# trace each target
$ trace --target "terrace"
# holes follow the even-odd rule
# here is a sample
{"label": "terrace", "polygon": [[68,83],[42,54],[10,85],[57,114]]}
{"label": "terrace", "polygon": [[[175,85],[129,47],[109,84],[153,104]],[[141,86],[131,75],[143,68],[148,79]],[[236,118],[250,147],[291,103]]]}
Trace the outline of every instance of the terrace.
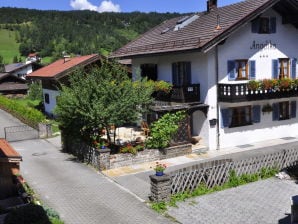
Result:
{"label": "terrace", "polygon": [[[296,80],[284,79],[279,80],[269,80],[255,81],[251,81],[247,83],[234,83],[224,84],[222,83],[218,84],[218,93],[220,102],[228,102],[233,103],[249,101],[254,101],[270,99],[274,99],[294,97],[298,97],[298,89]],[[269,82],[271,86],[265,86]]]}

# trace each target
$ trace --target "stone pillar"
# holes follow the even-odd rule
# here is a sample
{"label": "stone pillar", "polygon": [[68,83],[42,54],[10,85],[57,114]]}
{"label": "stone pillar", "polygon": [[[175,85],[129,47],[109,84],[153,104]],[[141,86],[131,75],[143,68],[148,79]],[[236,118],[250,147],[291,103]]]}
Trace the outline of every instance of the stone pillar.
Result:
{"label": "stone pillar", "polygon": [[39,134],[39,138],[47,138],[52,136],[52,128],[51,124],[40,123],[38,124]]}
{"label": "stone pillar", "polygon": [[111,150],[108,148],[104,149],[99,149],[98,152],[98,169],[101,171],[105,170],[110,169],[110,154]]}
{"label": "stone pillar", "polygon": [[293,224],[298,223],[298,195],[292,197],[291,213],[291,223]]}
{"label": "stone pillar", "polygon": [[169,175],[165,174],[162,176],[150,175],[151,185],[151,191],[150,200],[154,202],[160,202],[164,201],[165,202],[170,200],[171,196],[171,179]]}

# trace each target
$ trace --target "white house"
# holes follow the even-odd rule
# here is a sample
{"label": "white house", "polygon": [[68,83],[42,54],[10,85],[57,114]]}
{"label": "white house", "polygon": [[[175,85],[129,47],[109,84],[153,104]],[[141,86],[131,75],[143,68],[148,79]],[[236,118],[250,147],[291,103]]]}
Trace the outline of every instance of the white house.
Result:
{"label": "white house", "polygon": [[112,53],[111,58],[132,58],[133,76],[140,70],[142,75],[157,80],[166,80],[174,85],[172,95],[168,98],[160,98],[153,109],[157,114],[166,111],[181,109],[187,109],[189,116],[189,125],[192,136],[200,136],[204,142],[211,150],[234,146],[242,146],[265,140],[295,136],[297,135],[298,125],[297,108],[298,90],[294,88],[286,90],[280,90],[276,88],[266,89],[260,87],[254,92],[248,87],[251,80],[273,79],[277,82],[289,80],[284,78],[297,79],[298,35],[298,2],[294,0],[248,0],[223,7],[217,7],[217,0],[209,0],[206,11],[187,16],[171,19],[165,22],[142,35],[137,39]]}
{"label": "white house", "polygon": [[27,63],[23,63],[19,62],[21,63],[16,63],[5,65],[5,72],[9,73],[19,78],[25,79],[27,75],[33,72],[33,67],[31,62]]}
{"label": "white house", "polygon": [[27,78],[36,81],[41,81],[42,85],[43,97],[43,101],[45,113],[50,116],[53,116],[53,111],[55,107],[57,102],[57,98],[59,95],[60,85],[61,83],[66,84],[68,81],[68,76],[72,74],[75,70],[81,68],[85,68],[92,65],[100,63],[101,57],[97,54],[93,54],[89,55],[70,57],[66,57],[58,60],[38,70],[28,75]]}

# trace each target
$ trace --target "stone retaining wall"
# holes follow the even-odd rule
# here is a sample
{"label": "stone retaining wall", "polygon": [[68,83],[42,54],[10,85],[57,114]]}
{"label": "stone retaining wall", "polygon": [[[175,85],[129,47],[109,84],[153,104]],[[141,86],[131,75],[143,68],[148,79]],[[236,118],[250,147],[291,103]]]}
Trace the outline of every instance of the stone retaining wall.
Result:
{"label": "stone retaining wall", "polygon": [[147,162],[180,156],[186,155],[192,153],[192,144],[186,144],[175,146],[160,150],[156,149],[145,149],[144,151],[140,151],[135,155],[130,153],[126,153],[110,154],[110,150],[108,149],[103,150],[101,149],[98,150],[89,146],[85,143],[76,139],[72,139],[71,137],[63,135],[62,131],[61,138],[64,151],[72,154],[76,156],[80,160],[89,164],[100,170],[110,169],[142,163]]}

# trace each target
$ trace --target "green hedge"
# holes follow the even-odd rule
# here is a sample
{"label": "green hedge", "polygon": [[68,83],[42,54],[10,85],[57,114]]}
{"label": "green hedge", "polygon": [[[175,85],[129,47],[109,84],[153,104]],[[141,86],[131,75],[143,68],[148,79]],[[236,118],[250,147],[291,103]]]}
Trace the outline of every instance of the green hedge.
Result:
{"label": "green hedge", "polygon": [[46,121],[46,117],[39,111],[33,108],[29,107],[27,107],[12,99],[9,99],[5,97],[0,95],[0,109],[4,110],[11,114],[20,120],[24,123],[32,127],[37,128],[38,124],[38,123]]}

